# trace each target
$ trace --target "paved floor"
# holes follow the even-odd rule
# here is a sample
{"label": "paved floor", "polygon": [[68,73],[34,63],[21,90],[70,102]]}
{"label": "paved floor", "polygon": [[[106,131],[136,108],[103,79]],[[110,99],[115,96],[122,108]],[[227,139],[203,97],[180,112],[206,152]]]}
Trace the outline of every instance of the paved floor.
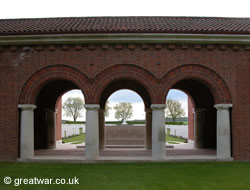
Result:
{"label": "paved floor", "polygon": [[[56,149],[62,150],[69,149],[76,149],[78,147],[84,148],[85,147],[85,143],[79,144],[63,143],[64,144],[58,143],[57,142]],[[190,143],[171,144],[166,143],[166,147],[168,147],[176,149],[194,149],[194,145]],[[122,145],[110,145],[107,147],[120,148],[125,147],[129,148],[127,147],[134,148],[143,148],[143,146],[141,145],[135,146],[137,145],[130,145],[126,146]]]}
{"label": "paved floor", "polygon": [[212,149],[194,149],[193,144],[182,143],[184,144],[178,144],[171,148],[166,148],[166,157],[162,160],[152,160],[152,150],[147,150],[143,148],[107,148],[104,150],[100,150],[100,155],[98,159],[93,161],[85,160],[84,153],[85,155],[85,148],[77,148],[77,145],[67,144],[59,144],[56,149],[49,149],[35,150],[35,155],[33,159],[28,159],[24,160],[20,159],[19,161],[44,162],[77,162],[84,163],[95,162],[93,163],[100,162],[153,162],[158,161],[162,162],[175,161],[222,161],[220,160],[226,161],[233,160],[231,159],[220,159],[216,157],[216,150]]}
{"label": "paved floor", "polygon": [[[131,149],[125,148],[108,148],[110,149],[100,150],[100,156],[115,156],[119,157],[126,156],[151,156],[153,151],[140,148],[135,148]],[[48,149],[36,150],[35,152],[35,156],[84,156],[85,152],[85,148],[80,148],[76,149]],[[211,149],[174,149],[170,148],[172,149],[166,149],[166,156],[185,156],[204,155],[214,155],[216,154],[215,150]]]}
{"label": "paved floor", "polygon": [[[35,159],[50,159],[71,160],[84,160],[85,148],[76,148],[76,145],[68,144],[62,144],[57,146],[57,149],[44,149],[35,151]],[[100,156],[99,160],[152,160],[152,150],[148,150],[143,148],[107,148],[104,150],[100,150]],[[216,151],[213,149],[194,149],[192,144],[183,143],[183,144],[174,145],[174,148],[166,148],[166,159],[177,159],[196,158],[200,159],[205,158],[216,158]]]}

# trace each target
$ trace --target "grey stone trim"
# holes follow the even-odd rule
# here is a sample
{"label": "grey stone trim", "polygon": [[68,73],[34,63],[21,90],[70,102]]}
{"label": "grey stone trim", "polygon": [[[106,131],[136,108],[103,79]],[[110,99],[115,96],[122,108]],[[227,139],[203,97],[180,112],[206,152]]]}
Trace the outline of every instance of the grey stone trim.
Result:
{"label": "grey stone trim", "polygon": [[166,104],[151,104],[152,111],[153,110],[164,110],[166,108]]}
{"label": "grey stone trim", "polygon": [[234,106],[231,104],[215,104],[214,107],[218,110],[222,109],[226,109],[226,110]]}
{"label": "grey stone trim", "polygon": [[84,106],[86,110],[99,110],[100,109],[100,105],[98,104],[85,104]]}
{"label": "grey stone trim", "polygon": [[37,106],[32,104],[18,104],[18,108],[20,108],[22,110],[32,110],[36,109]]}
{"label": "grey stone trim", "polygon": [[250,35],[240,35],[218,34],[166,34],[146,33],[130,34],[124,33],[119,34],[65,34],[43,35],[20,35],[0,36],[0,45],[20,45],[43,44],[79,44],[102,43],[135,43],[139,44],[144,43],[175,43],[198,44],[250,44]]}

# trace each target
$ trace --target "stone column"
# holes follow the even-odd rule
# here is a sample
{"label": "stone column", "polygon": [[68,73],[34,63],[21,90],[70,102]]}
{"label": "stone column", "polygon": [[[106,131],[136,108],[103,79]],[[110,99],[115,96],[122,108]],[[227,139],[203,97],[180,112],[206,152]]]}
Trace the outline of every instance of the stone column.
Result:
{"label": "stone column", "polygon": [[206,109],[204,108],[197,108],[195,109],[194,110],[194,147],[197,148],[204,148],[205,146],[205,113]]}
{"label": "stone column", "polygon": [[231,158],[231,138],[230,121],[230,117],[229,108],[233,107],[232,106],[232,104],[217,104],[213,106],[217,109],[217,157],[224,158]]}
{"label": "stone column", "polygon": [[101,149],[105,149],[105,111],[104,109],[100,109],[99,112],[99,148]]}
{"label": "stone column", "polygon": [[50,109],[46,109],[45,111],[46,117],[46,131],[47,135],[46,133],[47,139],[47,148],[50,149],[55,149],[56,147],[56,116],[57,110]]}
{"label": "stone column", "polygon": [[166,107],[166,105],[164,104],[153,104],[151,105],[152,111],[152,158],[155,159],[164,159],[166,155],[166,144],[165,125],[165,115],[164,111]]}
{"label": "stone column", "polygon": [[21,109],[21,114],[20,137],[20,158],[22,159],[26,159],[33,158],[34,156],[34,113],[33,111],[36,107],[36,105],[26,104],[19,104],[18,107],[19,108]]}
{"label": "stone column", "polygon": [[85,150],[85,159],[88,160],[94,160],[98,159],[99,155],[99,126],[98,128],[99,120],[98,111],[100,107],[98,104],[85,104],[86,114],[86,131]]}
{"label": "stone column", "polygon": [[145,109],[146,114],[145,125],[145,137],[146,135],[145,142],[146,140],[145,147],[147,149],[152,149],[152,109],[148,108]]}

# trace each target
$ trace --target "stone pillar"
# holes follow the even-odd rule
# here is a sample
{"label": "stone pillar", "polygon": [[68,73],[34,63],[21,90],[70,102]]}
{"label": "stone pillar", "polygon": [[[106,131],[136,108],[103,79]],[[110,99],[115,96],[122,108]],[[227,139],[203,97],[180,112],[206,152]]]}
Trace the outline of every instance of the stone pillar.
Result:
{"label": "stone pillar", "polygon": [[224,158],[231,158],[231,138],[230,121],[230,117],[229,108],[233,107],[232,106],[232,104],[217,104],[213,106],[217,109],[217,157]]}
{"label": "stone pillar", "polygon": [[104,109],[100,109],[99,112],[99,148],[101,149],[105,149],[105,111]]}
{"label": "stone pillar", "polygon": [[146,114],[145,117],[146,115],[145,122],[146,120],[145,125],[145,137],[146,135],[145,142],[146,140],[145,144],[145,148],[148,149],[152,149],[152,109],[148,108],[145,109]]}
{"label": "stone pillar", "polygon": [[45,112],[46,122],[45,120],[46,124],[46,130],[47,144],[47,148],[50,149],[55,149],[56,147],[56,116],[57,110],[50,109],[46,109]]}
{"label": "stone pillar", "polygon": [[153,104],[151,105],[152,111],[152,158],[155,159],[164,159],[166,155],[166,143],[165,124],[165,113],[164,111],[166,107],[166,104]]}
{"label": "stone pillar", "polygon": [[21,114],[20,137],[20,158],[22,159],[26,159],[33,158],[34,156],[34,113],[33,111],[36,107],[36,105],[26,104],[19,104],[18,107],[19,108],[21,109]]}
{"label": "stone pillar", "polygon": [[197,148],[204,148],[205,146],[205,113],[206,109],[204,108],[197,108],[195,109],[194,110],[194,147]]}
{"label": "stone pillar", "polygon": [[99,126],[98,128],[99,120],[98,111],[100,107],[98,104],[85,104],[86,114],[86,131],[85,150],[85,159],[88,160],[94,160],[98,159],[99,155]]}

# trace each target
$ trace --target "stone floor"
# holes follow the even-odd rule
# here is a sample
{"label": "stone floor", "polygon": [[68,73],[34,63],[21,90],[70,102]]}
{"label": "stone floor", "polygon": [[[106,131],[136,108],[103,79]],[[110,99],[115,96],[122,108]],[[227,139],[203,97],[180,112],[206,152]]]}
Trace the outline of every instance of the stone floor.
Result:
{"label": "stone floor", "polygon": [[80,163],[110,163],[137,162],[167,162],[172,161],[176,162],[195,161],[232,161],[234,158],[225,159],[216,157],[216,150],[212,149],[194,149],[193,144],[183,143],[181,144],[176,144],[168,148],[170,144],[166,144],[166,156],[160,160],[156,160],[152,159],[152,150],[147,150],[143,148],[107,148],[104,150],[100,150],[99,157],[97,160],[86,160],[84,156],[85,152],[84,144],[80,146],[84,148],[77,148],[78,145],[70,144],[58,144],[56,149],[49,149],[35,150],[35,154],[34,158],[30,159],[19,159],[20,162],[57,162]]}
{"label": "stone floor", "polygon": [[[118,157],[131,156],[135,157],[140,156],[144,156],[148,157],[152,155],[152,151],[140,148],[135,148],[131,149],[127,148],[109,148],[104,150],[100,150],[100,156],[104,156],[102,157],[109,156],[107,157],[114,156]],[[35,152],[35,156],[66,156],[64,157],[71,156],[84,156],[85,150],[84,148],[79,148],[77,149],[50,149],[36,150]],[[170,148],[169,150],[167,147],[166,152],[166,156],[193,156],[200,155],[215,156],[216,152],[215,150],[211,149],[174,149]]]}
{"label": "stone floor", "polygon": [[[76,148],[76,145],[68,144],[62,144],[57,146],[57,149],[50,149],[36,150],[34,158],[29,160],[21,160],[19,161],[52,162],[111,162],[137,162],[135,161],[142,162],[151,162],[156,160],[152,160],[152,150],[147,150],[143,148],[107,148],[104,150],[100,150],[100,156],[98,160],[94,161],[87,161],[84,156],[85,150],[84,148]],[[166,156],[163,161],[215,161],[219,159],[216,156],[216,150],[212,149],[194,149],[192,144],[183,143],[183,144],[174,145],[174,148],[166,148]]]}

